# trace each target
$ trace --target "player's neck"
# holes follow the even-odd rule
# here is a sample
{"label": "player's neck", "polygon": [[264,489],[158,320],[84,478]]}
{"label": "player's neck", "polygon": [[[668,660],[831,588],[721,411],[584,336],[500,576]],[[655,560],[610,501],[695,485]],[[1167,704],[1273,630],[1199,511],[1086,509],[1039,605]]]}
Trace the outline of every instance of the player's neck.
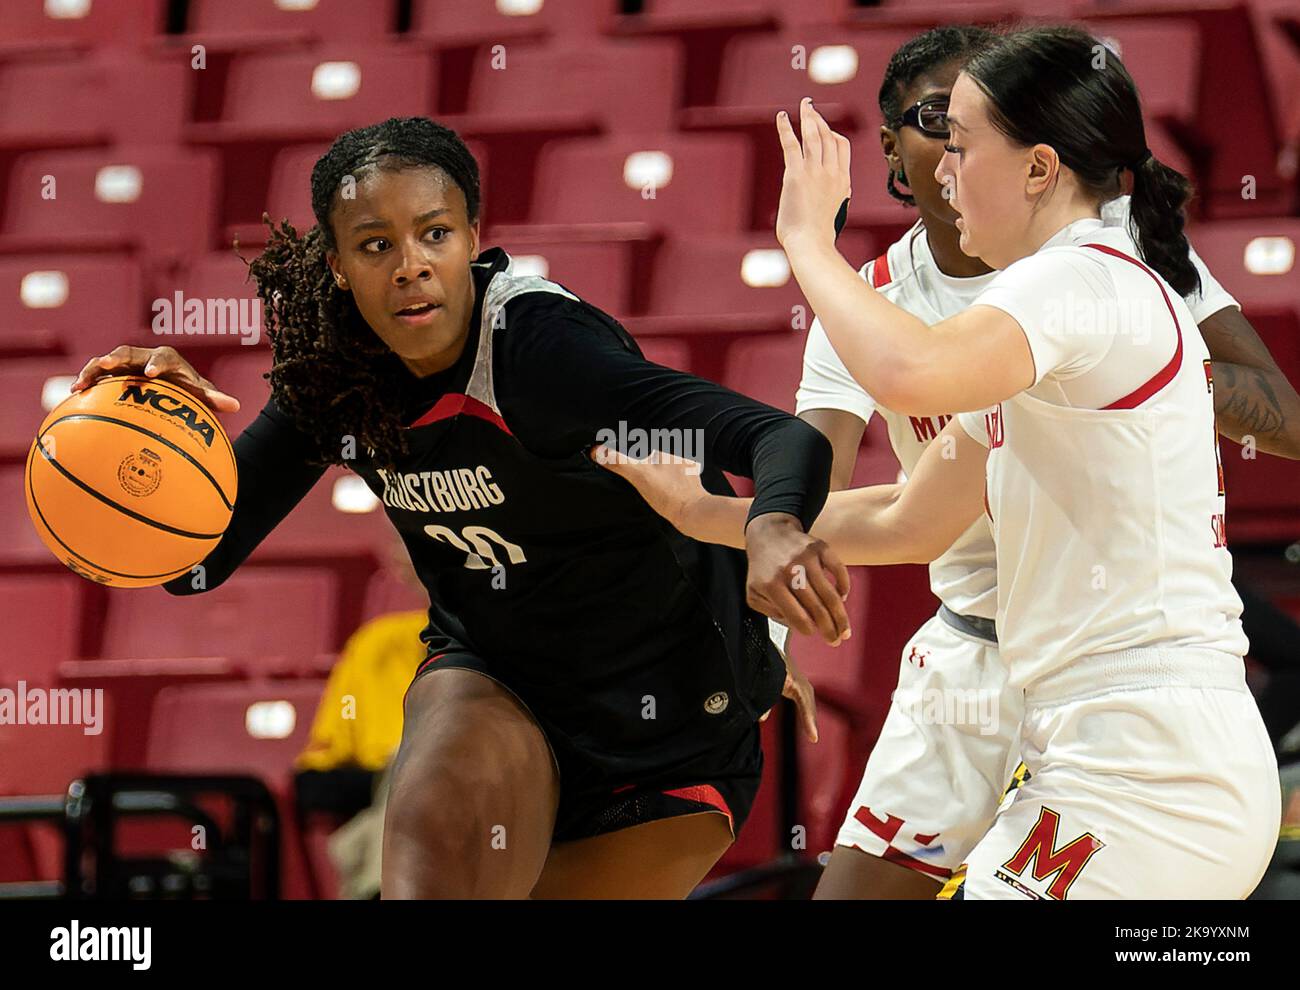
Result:
{"label": "player's neck", "polygon": [[959,246],[960,234],[954,225],[922,213],[922,219],[930,251],[939,270],[945,275],[956,278],[974,277],[989,273],[992,269],[977,257],[972,257],[962,252]]}

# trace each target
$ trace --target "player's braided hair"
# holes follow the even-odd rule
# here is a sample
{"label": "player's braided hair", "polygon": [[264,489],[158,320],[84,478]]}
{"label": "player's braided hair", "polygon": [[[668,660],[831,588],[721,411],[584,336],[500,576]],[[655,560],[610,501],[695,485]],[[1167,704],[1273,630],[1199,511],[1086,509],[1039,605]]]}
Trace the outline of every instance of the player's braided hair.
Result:
{"label": "player's braided hair", "polygon": [[1123,171],[1132,171],[1131,227],[1144,260],[1180,294],[1187,295],[1200,287],[1200,278],[1190,258],[1190,246],[1184,231],[1185,207],[1193,191],[1187,177],[1155,159],[1148,149],[1137,87],[1119,57],[1086,32],[1071,26],[1040,26],[1011,33],[974,56],[964,69],[989,98],[989,117],[994,126],[1022,148],[1044,142],[1056,150],[1061,162],[1072,170],[1085,190],[1103,203],[1121,193]]}
{"label": "player's braided hair", "polygon": [[[988,28],[966,25],[952,25],[929,30],[909,40],[894,52],[886,68],[877,100],[886,126],[892,127],[903,112],[903,92],[920,76],[953,61],[966,58],[996,37]],[[909,206],[915,206],[914,197],[895,186],[896,177],[906,185],[906,177],[900,170],[897,174],[891,169],[887,175],[886,186],[890,196]]]}
{"label": "player's braided hair", "polygon": [[400,360],[364,321],[350,293],[338,289],[326,261],[326,252],[336,247],[329,217],[335,196],[346,179],[356,180],[367,169],[439,168],[463,191],[471,224],[480,208],[478,163],[455,132],[426,118],[395,118],[341,134],[314,166],[311,181],[312,207],[317,224],[301,236],[286,220],[277,227],[265,218],[271,233],[266,249],[250,266],[264,310],[264,325],[272,344],[271,388],[276,404],[316,442],[314,464],[344,464],[346,438],[351,437],[358,455],[371,447],[375,464],[392,470],[397,458],[407,452],[401,413],[409,398],[410,377]]}

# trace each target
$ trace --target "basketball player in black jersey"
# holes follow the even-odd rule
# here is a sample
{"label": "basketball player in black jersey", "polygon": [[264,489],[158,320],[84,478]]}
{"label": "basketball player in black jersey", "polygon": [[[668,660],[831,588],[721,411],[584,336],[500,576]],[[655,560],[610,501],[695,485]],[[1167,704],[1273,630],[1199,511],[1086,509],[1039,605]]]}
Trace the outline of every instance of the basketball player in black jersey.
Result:
{"label": "basketball player in black jersey", "polygon": [[[204,563],[207,589],[223,581],[316,483],[327,464],[345,464],[365,479],[400,533],[431,599],[424,660],[406,697],[403,740],[395,760],[385,828],[383,887],[385,897],[684,897],[731,844],[755,797],[762,764],[757,721],[785,690],[804,706],[805,729],[811,729],[810,688],[787,672],[757,608],[835,644],[847,637],[847,572],[824,544],[806,535],[826,496],[832,451],[820,433],[792,417],[710,383],[648,363],[619,323],[553,282],[517,275],[501,249],[479,252],[477,165],[456,134],[426,119],[409,117],[345,133],[316,165],[311,182],[317,226],[301,238],[285,223],[253,266],[273,347],[272,398],[235,444],[241,487],[230,528]],[[730,493],[722,470],[755,478],[747,554],[693,542],[660,519],[625,481],[589,461],[586,452],[602,436],[655,439],[702,437],[703,480],[712,491]],[[219,411],[238,407],[169,348],[121,348],[87,363],[73,389],[109,372],[160,374],[185,385]],[[185,576],[166,585],[174,595],[198,591]]]}

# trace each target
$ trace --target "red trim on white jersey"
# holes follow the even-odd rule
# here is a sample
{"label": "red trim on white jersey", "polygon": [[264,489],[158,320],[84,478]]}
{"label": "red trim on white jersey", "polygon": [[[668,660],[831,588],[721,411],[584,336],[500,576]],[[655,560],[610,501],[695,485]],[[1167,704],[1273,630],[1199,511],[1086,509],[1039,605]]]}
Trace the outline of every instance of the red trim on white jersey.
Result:
{"label": "red trim on white jersey", "polygon": [[1148,267],[1138,260],[1111,247],[1095,243],[1089,243],[1082,246],[1097,250],[1135,265],[1148,274],[1156,283],[1165,302],[1174,325],[1177,337],[1177,344],[1175,352],[1169,363],[1154,376],[1140,387],[1127,395],[1104,407],[1105,410],[1128,409],[1135,408],[1157,393],[1173,380],[1181,365],[1183,350],[1183,341],[1180,326],[1174,309],[1162,282]]}
{"label": "red trim on white jersey", "polygon": [[872,266],[871,279],[871,283],[874,288],[879,289],[890,282],[892,280],[888,262],[887,253],[882,253],[874,262]]}

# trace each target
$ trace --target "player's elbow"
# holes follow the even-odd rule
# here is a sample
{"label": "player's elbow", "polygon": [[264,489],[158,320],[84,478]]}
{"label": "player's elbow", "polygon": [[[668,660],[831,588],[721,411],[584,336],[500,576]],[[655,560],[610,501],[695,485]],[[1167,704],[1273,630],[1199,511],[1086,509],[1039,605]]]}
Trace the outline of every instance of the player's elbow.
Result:
{"label": "player's elbow", "polygon": [[935,393],[936,378],[933,367],[923,360],[909,358],[892,361],[874,373],[871,393],[880,405],[897,413],[910,416],[929,416],[945,414],[945,408],[949,403]]}

